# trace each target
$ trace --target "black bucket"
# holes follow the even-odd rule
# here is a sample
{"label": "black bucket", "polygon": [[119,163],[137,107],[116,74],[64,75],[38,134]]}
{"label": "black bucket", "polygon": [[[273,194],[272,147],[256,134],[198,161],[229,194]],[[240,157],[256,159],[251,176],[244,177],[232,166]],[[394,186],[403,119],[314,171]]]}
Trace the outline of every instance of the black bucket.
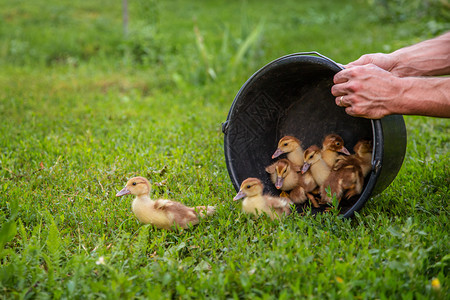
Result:
{"label": "black bucket", "polygon": [[331,133],[339,134],[344,140],[347,149],[351,150],[359,139],[371,139],[373,143],[372,170],[366,178],[363,193],[346,204],[342,203],[341,212],[344,217],[350,217],[360,210],[368,199],[382,192],[393,181],[401,167],[406,149],[406,129],[402,115],[387,116],[379,120],[352,117],[346,114],[344,109],[335,105],[335,98],[331,93],[334,75],[342,69],[340,65],[316,52],[307,52],[288,55],[275,60],[260,69],[248,79],[238,92],[230,109],[227,119],[223,124],[225,158],[229,175],[237,192],[242,181],[249,177],[260,178],[264,184],[266,193],[279,194],[264,168],[274,162],[271,158],[281,137],[291,135],[301,140],[304,149],[314,144],[320,146],[324,137]]}

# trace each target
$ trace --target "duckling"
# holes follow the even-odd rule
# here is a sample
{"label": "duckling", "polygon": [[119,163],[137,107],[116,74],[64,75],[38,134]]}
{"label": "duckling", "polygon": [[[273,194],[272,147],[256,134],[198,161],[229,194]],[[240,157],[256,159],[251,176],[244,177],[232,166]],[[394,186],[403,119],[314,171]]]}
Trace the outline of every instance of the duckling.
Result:
{"label": "duckling", "polygon": [[325,181],[330,174],[331,168],[322,158],[322,152],[318,146],[312,144],[304,153],[304,164],[302,170],[302,174],[306,173],[309,169],[311,172],[311,174],[318,186],[322,186]]}
{"label": "duckling", "polygon": [[317,208],[320,206],[312,194],[316,192],[317,188],[317,184],[312,175],[310,170],[309,170],[299,176],[299,183],[297,187],[296,187],[290,192],[289,197],[294,203],[304,203],[306,200],[308,198],[313,206]]}
{"label": "duckling", "polygon": [[299,179],[299,175],[300,174],[296,173],[301,171],[300,167],[294,164],[287,159],[281,159],[265,168],[266,172],[270,174],[271,180],[275,185],[276,189],[280,189],[283,191],[289,191],[298,185]]}
{"label": "duckling", "polygon": [[304,161],[304,154],[303,156],[304,151],[301,145],[301,141],[296,138],[292,136],[285,136],[279,140],[277,151],[272,155],[272,159],[273,159],[279,156],[284,153],[287,153],[287,159],[298,166],[302,166]]}
{"label": "duckling", "polygon": [[320,203],[332,203],[332,198],[330,198],[326,190],[329,186],[331,196],[335,195],[336,199],[340,202],[344,198],[351,198],[352,196],[361,194],[363,186],[364,179],[361,167],[358,163],[352,163],[349,161],[340,160],[342,161],[337,162],[335,166],[330,173],[328,177],[320,188],[321,199]]}
{"label": "duckling", "polygon": [[283,215],[289,215],[291,212],[290,206],[292,203],[289,199],[285,198],[269,196],[270,195],[263,195],[263,190],[264,186],[260,180],[256,178],[248,178],[242,182],[240,189],[238,193],[233,199],[235,201],[244,198],[242,204],[242,208],[244,212],[256,215],[259,215],[264,213],[268,215],[271,219],[279,219]]}
{"label": "duckling", "polygon": [[339,157],[339,153],[344,153],[342,154],[350,155],[349,151],[344,147],[344,142],[342,138],[338,135],[336,134],[328,134],[324,139],[322,145],[322,152],[321,154],[322,158],[327,164],[330,168],[332,167]]}
{"label": "duckling", "polygon": [[322,199],[326,202],[332,202],[325,190],[329,185],[330,189],[331,195],[335,194],[339,202],[343,198],[350,198],[353,196],[361,194],[364,182],[364,179],[371,169],[372,147],[372,141],[366,140],[359,140],[353,149],[355,154],[339,158],[334,165],[330,174],[320,191]]}
{"label": "duckling", "polygon": [[371,159],[372,161],[373,144],[371,140],[361,140],[357,142],[357,144],[353,147],[355,153],[354,155],[358,158],[360,162],[360,166],[362,170],[363,177],[365,178],[368,174],[372,168]]}
{"label": "duckling", "polygon": [[212,215],[215,211],[215,206],[206,206],[188,207],[178,202],[164,199],[152,200],[149,195],[151,189],[149,181],[143,177],[134,177],[129,180],[124,188],[116,194],[116,197],[131,194],[137,196],[132,203],[132,211],[140,222],[146,224],[152,224],[158,228],[163,229],[171,230],[176,227],[187,228],[191,225],[195,225],[199,223],[199,218],[201,218]]}
{"label": "duckling", "polygon": [[[290,191],[288,195],[289,199],[294,203],[303,204],[307,198],[311,199],[311,197],[307,194],[314,190],[317,185],[309,171],[302,175],[301,168],[293,163],[286,159],[281,159],[266,168],[266,171],[271,175],[271,179],[277,189],[280,189],[285,192]],[[319,207],[312,194],[312,202],[315,207]]]}

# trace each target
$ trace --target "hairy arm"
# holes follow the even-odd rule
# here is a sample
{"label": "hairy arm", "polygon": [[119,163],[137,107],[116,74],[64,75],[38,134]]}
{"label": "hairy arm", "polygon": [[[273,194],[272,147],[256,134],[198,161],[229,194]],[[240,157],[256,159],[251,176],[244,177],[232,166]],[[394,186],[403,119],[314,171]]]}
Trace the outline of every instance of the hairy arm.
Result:
{"label": "hairy arm", "polygon": [[435,38],[418,43],[414,45],[399,49],[389,54],[378,53],[372,54],[367,54],[362,56],[357,60],[345,66],[349,68],[369,64],[374,64],[383,69],[390,72],[395,75],[400,77],[419,76],[429,76],[446,75],[450,74],[450,31]]}

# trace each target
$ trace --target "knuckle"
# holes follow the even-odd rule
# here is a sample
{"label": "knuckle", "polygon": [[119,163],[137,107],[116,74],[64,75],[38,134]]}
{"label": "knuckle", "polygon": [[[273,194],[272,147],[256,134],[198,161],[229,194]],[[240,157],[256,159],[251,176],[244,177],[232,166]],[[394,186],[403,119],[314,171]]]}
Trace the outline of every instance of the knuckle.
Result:
{"label": "knuckle", "polygon": [[349,82],[347,87],[350,91],[355,92],[359,91],[360,90],[360,86],[361,86],[359,82],[355,81],[350,81],[352,82]]}

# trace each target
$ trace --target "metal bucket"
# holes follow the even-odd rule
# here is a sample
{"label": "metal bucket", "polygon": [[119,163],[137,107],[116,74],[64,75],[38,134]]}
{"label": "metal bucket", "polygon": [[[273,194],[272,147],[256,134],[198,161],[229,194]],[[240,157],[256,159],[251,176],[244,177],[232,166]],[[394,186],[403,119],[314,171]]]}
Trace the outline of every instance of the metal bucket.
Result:
{"label": "metal bucket", "polygon": [[[234,187],[238,191],[242,181],[249,177],[259,178],[264,184],[266,193],[279,194],[264,168],[274,162],[270,157],[276,149],[279,139],[286,135],[292,135],[301,140],[305,149],[314,144],[320,146],[324,137],[331,133],[339,134],[344,140],[347,149],[352,149],[359,139],[371,139],[373,143],[372,169],[365,179],[364,189],[361,194],[341,207],[341,212],[344,217],[352,217],[355,211],[359,211],[370,198],[382,192],[393,181],[401,167],[406,149],[406,129],[402,115],[388,116],[378,120],[351,117],[345,113],[344,109],[335,105],[335,98],[331,93],[334,75],[343,68],[330,59],[316,52],[306,52],[284,56],[271,62],[259,70],[248,79],[238,92],[231,106],[227,119],[223,124],[225,158],[229,174]],[[298,210],[304,209],[298,206]]]}

